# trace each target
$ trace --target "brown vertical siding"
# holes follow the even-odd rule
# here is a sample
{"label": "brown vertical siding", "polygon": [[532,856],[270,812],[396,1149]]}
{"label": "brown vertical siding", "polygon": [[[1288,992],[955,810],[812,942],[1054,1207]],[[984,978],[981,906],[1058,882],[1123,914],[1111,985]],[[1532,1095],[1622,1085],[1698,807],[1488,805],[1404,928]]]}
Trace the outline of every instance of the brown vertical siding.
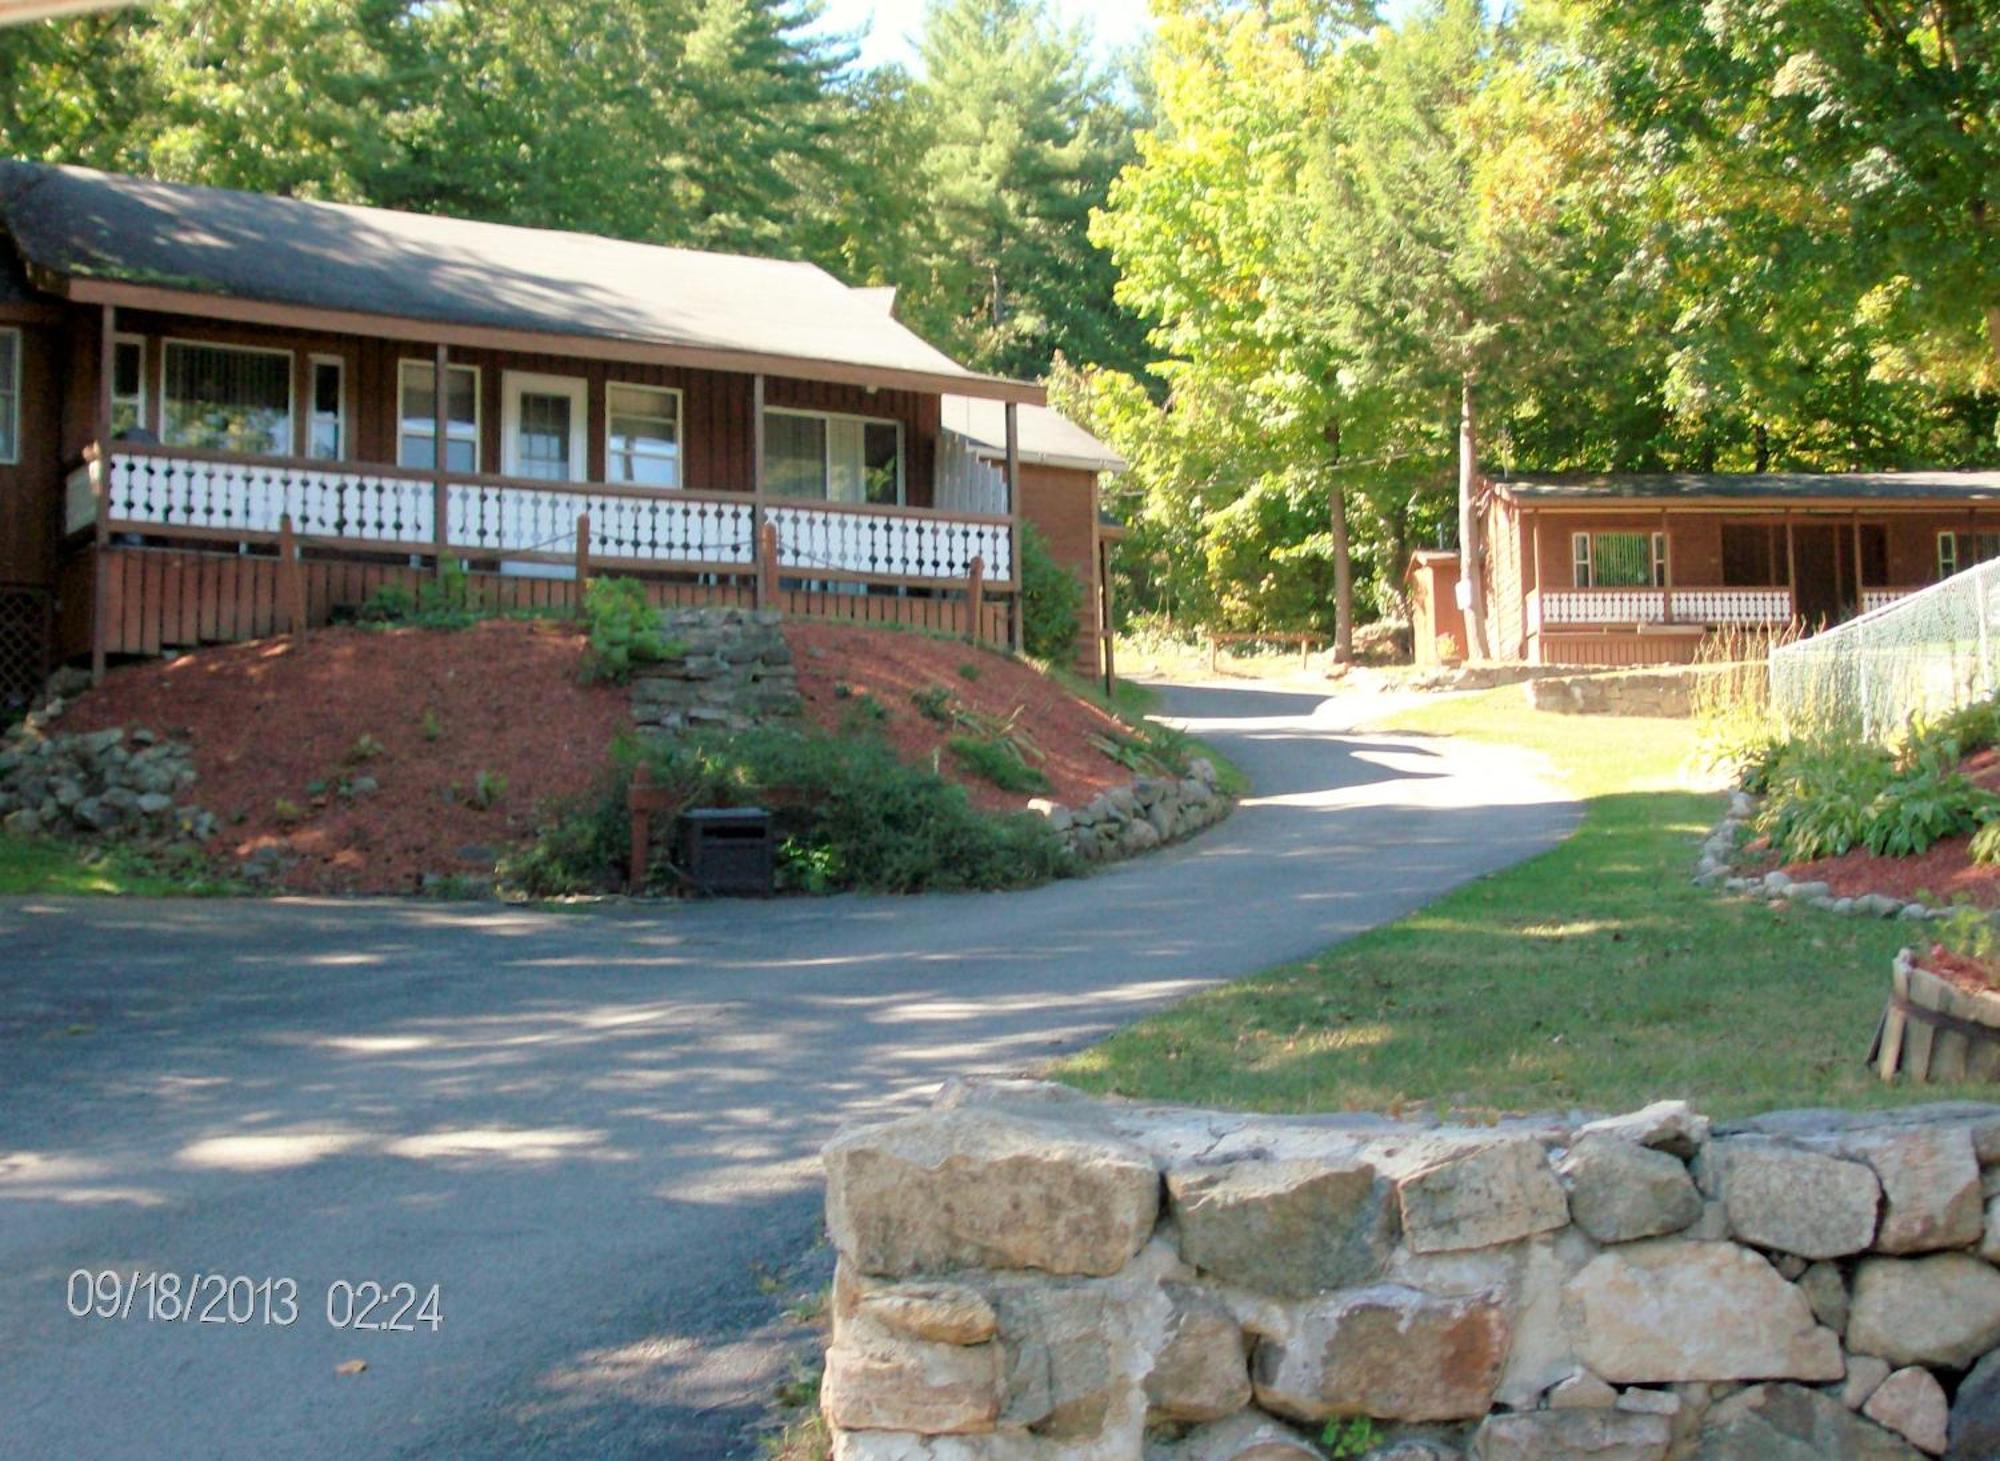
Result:
{"label": "brown vertical siding", "polygon": [[17,463],[0,463],[0,582],[44,588],[53,584],[61,498],[64,341],[59,327],[0,314],[0,329],[19,329],[21,334]]}

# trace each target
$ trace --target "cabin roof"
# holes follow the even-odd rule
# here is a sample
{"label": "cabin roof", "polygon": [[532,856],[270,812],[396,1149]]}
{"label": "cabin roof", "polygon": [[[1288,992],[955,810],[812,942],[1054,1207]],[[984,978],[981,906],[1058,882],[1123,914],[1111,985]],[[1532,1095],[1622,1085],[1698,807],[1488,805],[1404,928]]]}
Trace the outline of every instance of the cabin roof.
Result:
{"label": "cabin roof", "polygon": [[671,248],[599,236],[172,183],[19,160],[0,160],[0,221],[40,286],[77,300],[230,315],[223,302],[287,307],[324,328],[334,319],[421,322],[446,343],[504,343],[495,332],[598,342],[671,352],[684,363],[1040,403],[1040,387],[970,371],[924,341],[869,298],[809,263]]}

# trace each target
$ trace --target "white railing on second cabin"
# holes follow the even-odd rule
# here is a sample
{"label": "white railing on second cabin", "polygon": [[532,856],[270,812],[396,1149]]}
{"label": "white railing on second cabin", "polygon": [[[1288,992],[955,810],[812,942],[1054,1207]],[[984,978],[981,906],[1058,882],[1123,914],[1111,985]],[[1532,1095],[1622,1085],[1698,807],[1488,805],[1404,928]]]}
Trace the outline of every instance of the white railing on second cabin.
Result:
{"label": "white railing on second cabin", "polygon": [[1723,625],[1769,625],[1787,623],[1793,616],[1792,595],[1787,588],[1673,589],[1671,593],[1673,617],[1678,622]]}
{"label": "white railing on second cabin", "polygon": [[1886,607],[1890,604],[1919,591],[1918,587],[1887,587],[1883,588],[1864,588],[1862,592],[1862,612],[1869,612]]}
{"label": "white railing on second cabin", "polygon": [[1535,627],[1609,624],[1764,625],[1787,623],[1793,615],[1790,590],[1781,588],[1552,589],[1539,592],[1532,600]]}
{"label": "white railing on second cabin", "polygon": [[[637,567],[733,571],[755,566],[758,499],[747,493],[710,494],[452,475],[444,483],[445,534],[437,533],[438,481],[431,475],[358,464],[219,455],[122,444],[71,474],[66,486],[66,531],[96,527],[95,469],[103,471],[104,530],[227,541],[274,538],[286,516],[300,539],[318,544],[459,554],[484,558],[565,561],[574,554],[578,515],[588,513],[592,561]],[[917,584],[965,582],[975,557],[983,560],[985,581],[997,587],[1013,581],[1011,525],[1007,517],[907,508],[765,500],[762,509],[778,535],[778,570],[806,576]]]}

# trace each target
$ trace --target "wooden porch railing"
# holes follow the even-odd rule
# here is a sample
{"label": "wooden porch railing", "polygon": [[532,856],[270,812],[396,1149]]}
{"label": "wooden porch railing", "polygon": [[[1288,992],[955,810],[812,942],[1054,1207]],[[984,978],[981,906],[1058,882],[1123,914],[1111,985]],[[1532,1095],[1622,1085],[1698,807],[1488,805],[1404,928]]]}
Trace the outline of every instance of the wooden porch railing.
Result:
{"label": "wooden porch railing", "polygon": [[89,457],[71,476],[65,496],[67,532],[129,532],[190,541],[276,541],[281,519],[289,516],[301,544],[528,562],[572,562],[578,517],[587,513],[591,526],[590,560],[612,568],[751,573],[759,567],[757,516],[776,528],[777,572],[790,578],[941,587],[965,582],[980,559],[988,588],[1013,587],[1013,524],[1008,516],[772,498],[752,493],[708,493],[538,481],[486,475],[448,474],[440,495],[436,475],[368,464],[253,456],[120,443]]}
{"label": "wooden porch railing", "polygon": [[1619,624],[1754,625],[1782,624],[1794,617],[1791,591],[1785,588],[1676,588],[1669,590],[1653,588],[1556,589],[1535,591],[1530,597],[1530,620],[1533,629]]}

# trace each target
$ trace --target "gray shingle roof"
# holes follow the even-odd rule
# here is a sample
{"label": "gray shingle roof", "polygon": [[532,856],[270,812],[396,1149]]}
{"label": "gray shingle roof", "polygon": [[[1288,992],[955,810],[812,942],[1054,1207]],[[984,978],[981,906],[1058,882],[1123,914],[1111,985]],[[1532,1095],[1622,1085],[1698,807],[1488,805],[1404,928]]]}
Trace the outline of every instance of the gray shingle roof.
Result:
{"label": "gray shingle roof", "polygon": [[[1115,451],[1050,407],[1021,406],[1017,418],[1017,448],[1022,462],[1090,471],[1123,471],[1128,464]],[[942,401],[942,425],[971,440],[984,456],[1001,456],[1005,450],[1004,402],[946,394]]]}
{"label": "gray shingle roof", "polygon": [[1808,499],[1897,500],[1957,499],[1969,501],[2000,500],[2000,471],[1911,471],[1850,473],[1636,474],[1558,474],[1496,479],[1496,485],[1522,500],[1556,503],[1632,500],[1667,501],[1678,499],[1757,500]]}
{"label": "gray shingle roof", "polygon": [[460,326],[539,332],[948,378],[972,393],[995,380],[965,369],[829,274],[810,264],[662,247],[588,235],[198,187],[13,160],[0,160],[0,220],[27,262],[68,278],[140,285],[300,307]]}

